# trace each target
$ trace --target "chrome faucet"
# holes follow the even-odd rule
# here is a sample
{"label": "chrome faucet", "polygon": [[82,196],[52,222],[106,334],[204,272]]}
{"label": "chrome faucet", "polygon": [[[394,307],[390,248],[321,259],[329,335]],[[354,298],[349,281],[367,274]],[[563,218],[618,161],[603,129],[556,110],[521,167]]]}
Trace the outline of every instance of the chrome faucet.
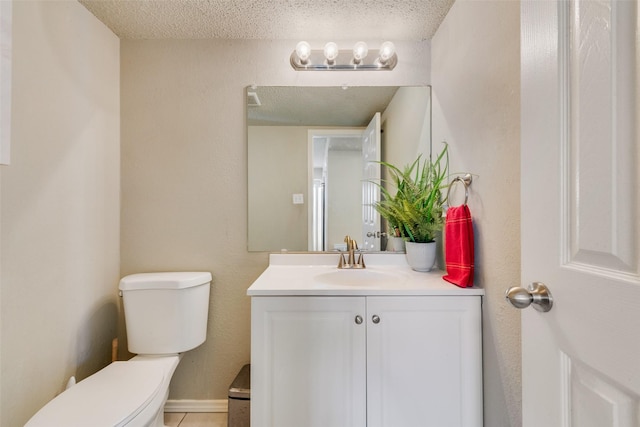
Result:
{"label": "chrome faucet", "polygon": [[358,249],[357,242],[349,236],[347,235],[344,240],[347,249],[348,257],[347,261],[345,261],[343,252],[340,255],[338,266],[339,269],[351,269],[366,268],[364,261],[363,254],[359,252],[358,260],[356,263],[355,258],[355,253]]}

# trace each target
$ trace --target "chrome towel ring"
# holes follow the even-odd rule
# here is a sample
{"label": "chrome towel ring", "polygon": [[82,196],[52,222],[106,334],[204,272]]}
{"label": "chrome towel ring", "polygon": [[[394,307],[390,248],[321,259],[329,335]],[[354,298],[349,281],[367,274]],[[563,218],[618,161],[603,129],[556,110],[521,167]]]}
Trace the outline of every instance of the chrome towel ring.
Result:
{"label": "chrome towel ring", "polygon": [[451,190],[455,183],[462,183],[464,186],[465,196],[464,201],[461,205],[466,205],[468,200],[468,188],[472,182],[472,174],[466,174],[463,176],[458,176],[452,180],[448,187],[447,195],[446,198],[446,202],[449,203],[449,199]]}

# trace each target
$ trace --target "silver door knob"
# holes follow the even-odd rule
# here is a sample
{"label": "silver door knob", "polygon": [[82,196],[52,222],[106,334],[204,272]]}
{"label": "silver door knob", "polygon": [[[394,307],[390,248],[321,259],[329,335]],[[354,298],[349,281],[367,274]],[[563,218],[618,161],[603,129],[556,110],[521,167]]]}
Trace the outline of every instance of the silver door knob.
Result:
{"label": "silver door knob", "polygon": [[505,296],[508,301],[515,307],[519,309],[527,308],[529,305],[533,305],[533,308],[541,312],[546,312],[550,311],[553,305],[553,299],[551,294],[547,287],[542,283],[534,282],[526,289],[519,287],[514,287],[507,289]]}
{"label": "silver door knob", "polygon": [[374,232],[368,231],[370,232],[367,232],[366,236],[372,238],[370,237],[378,238],[382,237],[386,237],[386,232]]}
{"label": "silver door knob", "polygon": [[355,323],[359,325],[363,323],[363,319],[362,316],[358,315],[356,315],[355,318]]}
{"label": "silver door knob", "polygon": [[372,321],[375,325],[376,324],[380,323],[380,317],[377,315],[373,315],[372,317]]}

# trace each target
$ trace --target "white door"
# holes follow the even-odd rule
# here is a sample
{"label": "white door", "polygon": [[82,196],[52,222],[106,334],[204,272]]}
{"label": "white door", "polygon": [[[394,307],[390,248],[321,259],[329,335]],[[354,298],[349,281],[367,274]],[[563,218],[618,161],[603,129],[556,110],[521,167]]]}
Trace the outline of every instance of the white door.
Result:
{"label": "white door", "polygon": [[379,187],[370,181],[380,181],[380,165],[381,135],[381,116],[378,111],[372,119],[364,132],[362,136],[363,175],[362,176],[362,211],[363,216],[362,235],[362,243],[359,249],[370,251],[380,251],[380,216],[374,207],[375,203],[380,200],[380,191]]}
{"label": "white door", "polygon": [[367,298],[367,427],[481,427],[483,418],[482,411],[482,380],[481,305],[480,296],[383,296]]}
{"label": "white door", "polygon": [[534,282],[543,282],[553,295],[553,308],[546,314],[526,307],[522,314],[523,426],[528,427],[633,427],[640,427],[640,267],[639,96],[640,55],[637,1],[550,1],[524,0],[521,5],[521,109],[522,287]]}

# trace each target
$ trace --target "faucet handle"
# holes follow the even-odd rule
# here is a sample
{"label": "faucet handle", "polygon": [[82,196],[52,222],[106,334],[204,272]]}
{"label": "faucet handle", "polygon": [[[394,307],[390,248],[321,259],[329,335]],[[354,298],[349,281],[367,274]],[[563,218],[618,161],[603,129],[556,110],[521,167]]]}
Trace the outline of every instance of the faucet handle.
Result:
{"label": "faucet handle", "polygon": [[340,253],[339,256],[339,261],[338,266],[337,268],[341,269],[345,267],[345,263],[344,254]]}

